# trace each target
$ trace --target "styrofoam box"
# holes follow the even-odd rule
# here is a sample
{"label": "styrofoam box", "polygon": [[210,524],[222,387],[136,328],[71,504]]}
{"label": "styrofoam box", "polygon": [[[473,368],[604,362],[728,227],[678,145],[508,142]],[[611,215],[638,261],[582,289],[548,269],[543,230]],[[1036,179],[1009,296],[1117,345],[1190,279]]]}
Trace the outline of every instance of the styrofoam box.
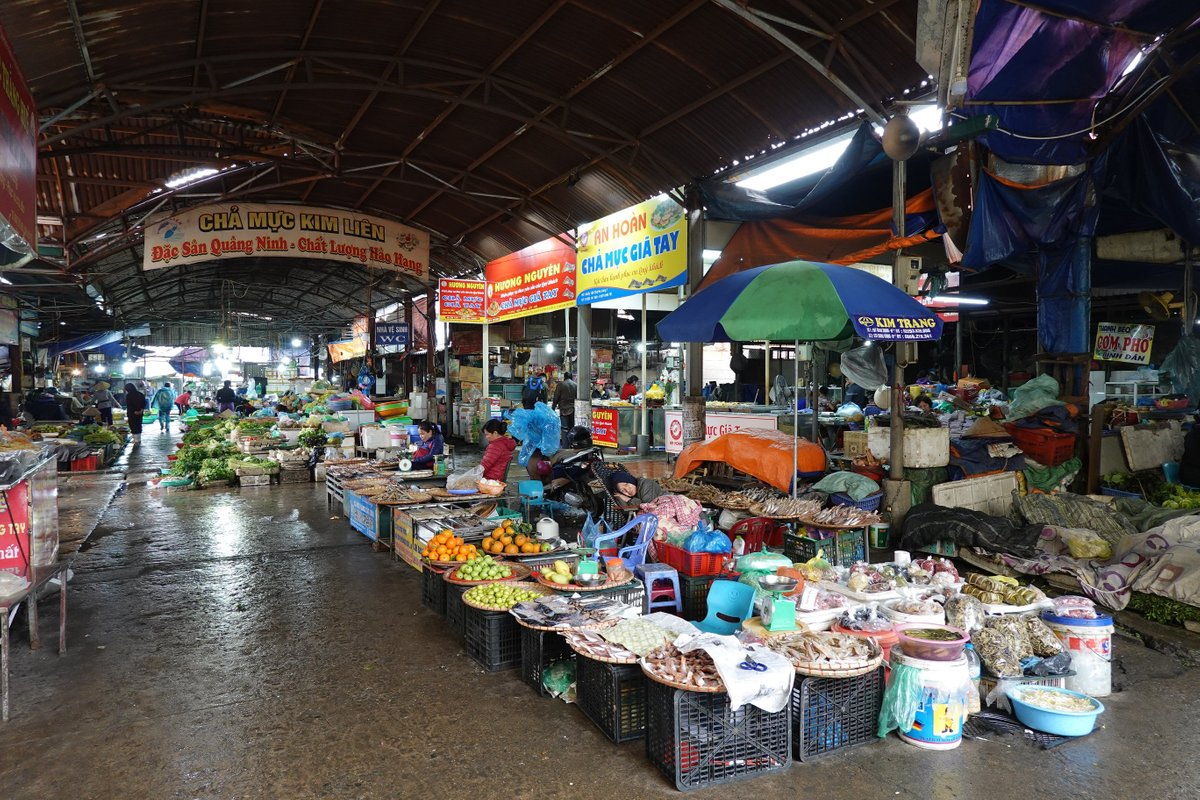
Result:
{"label": "styrofoam box", "polygon": [[[904,434],[904,466],[911,468],[929,468],[947,466],[950,459],[950,437],[948,428],[941,427],[926,429],[905,429]],[[868,446],[874,457],[887,463],[890,454],[890,427],[873,427],[868,430]]]}
{"label": "styrofoam box", "polygon": [[368,450],[386,448],[390,447],[391,441],[389,432],[386,429],[378,427],[363,427],[359,433],[362,447]]}
{"label": "styrofoam box", "polygon": [[980,477],[948,482],[934,486],[931,493],[931,499],[935,504],[946,507],[963,508],[974,510],[993,516],[1007,516],[1013,506],[1013,492],[1018,486],[1016,472],[1005,472]]}

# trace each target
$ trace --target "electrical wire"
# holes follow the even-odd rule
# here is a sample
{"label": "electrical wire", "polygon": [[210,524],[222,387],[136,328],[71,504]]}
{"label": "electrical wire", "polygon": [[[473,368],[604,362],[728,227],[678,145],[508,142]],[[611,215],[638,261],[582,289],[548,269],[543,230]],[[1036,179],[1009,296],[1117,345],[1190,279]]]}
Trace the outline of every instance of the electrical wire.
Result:
{"label": "electrical wire", "polygon": [[[1163,76],[1149,86],[1133,100],[1114,112],[1106,118],[1098,122],[1094,121],[1089,127],[1072,132],[1050,135],[1037,135],[1025,134],[998,127],[993,130],[1018,139],[1034,141],[1049,141],[1069,138],[1093,132],[1096,128],[1107,124],[1138,104],[1142,99],[1155,90],[1165,82],[1169,80],[1170,76]],[[967,120],[971,117],[955,112],[950,112],[950,116],[963,120]]]}

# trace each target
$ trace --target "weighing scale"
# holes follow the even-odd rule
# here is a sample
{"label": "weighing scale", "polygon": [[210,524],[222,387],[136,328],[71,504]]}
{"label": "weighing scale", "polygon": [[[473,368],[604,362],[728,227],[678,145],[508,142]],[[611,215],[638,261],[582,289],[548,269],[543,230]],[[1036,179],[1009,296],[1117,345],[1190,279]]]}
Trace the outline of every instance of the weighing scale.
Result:
{"label": "weighing scale", "polygon": [[770,632],[777,632],[797,630],[796,617],[796,600],[783,596],[797,588],[798,580],[792,577],[779,575],[765,575],[758,578],[759,588],[771,594],[762,600],[760,615],[763,626]]}

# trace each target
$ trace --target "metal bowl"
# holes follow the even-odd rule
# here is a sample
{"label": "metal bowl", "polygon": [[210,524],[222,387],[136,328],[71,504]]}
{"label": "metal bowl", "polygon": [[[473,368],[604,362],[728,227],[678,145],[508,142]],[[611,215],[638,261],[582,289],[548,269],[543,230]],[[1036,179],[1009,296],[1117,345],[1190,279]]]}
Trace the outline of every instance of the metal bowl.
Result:
{"label": "metal bowl", "polygon": [[585,587],[595,587],[601,585],[608,581],[608,576],[604,574],[581,574],[575,576],[574,581],[577,585]]}
{"label": "metal bowl", "polygon": [[759,587],[766,591],[786,593],[795,590],[798,584],[798,580],[793,577],[782,575],[765,575],[758,578]]}

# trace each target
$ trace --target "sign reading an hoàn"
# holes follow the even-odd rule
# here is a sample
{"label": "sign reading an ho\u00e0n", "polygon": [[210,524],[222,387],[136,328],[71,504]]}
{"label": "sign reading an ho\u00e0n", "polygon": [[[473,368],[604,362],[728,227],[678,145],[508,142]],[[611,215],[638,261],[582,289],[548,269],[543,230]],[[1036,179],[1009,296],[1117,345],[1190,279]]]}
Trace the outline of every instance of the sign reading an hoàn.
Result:
{"label": "sign reading an ho\u00e0n", "polygon": [[1093,358],[1100,361],[1113,361],[1132,364],[1149,364],[1154,335],[1155,327],[1151,325],[1107,323],[1098,323]]}
{"label": "sign reading an ho\u00e0n", "polygon": [[578,238],[579,277],[578,302],[582,305],[683,285],[686,273],[687,241],[687,220],[684,208],[666,196],[661,196],[616,213],[580,228]]}
{"label": "sign reading an ho\u00e0n", "polygon": [[592,440],[595,445],[615,448],[619,446],[618,431],[618,409],[614,408],[593,407],[591,412],[592,434]]}
{"label": "sign reading an ho\u00e0n", "polygon": [[338,261],[367,267],[400,272],[424,283],[429,278],[429,238],[424,232],[390,220],[333,209],[281,204],[215,204],[198,207],[154,220],[146,224],[143,268],[149,270],[184,264],[249,257],[282,257]]}

